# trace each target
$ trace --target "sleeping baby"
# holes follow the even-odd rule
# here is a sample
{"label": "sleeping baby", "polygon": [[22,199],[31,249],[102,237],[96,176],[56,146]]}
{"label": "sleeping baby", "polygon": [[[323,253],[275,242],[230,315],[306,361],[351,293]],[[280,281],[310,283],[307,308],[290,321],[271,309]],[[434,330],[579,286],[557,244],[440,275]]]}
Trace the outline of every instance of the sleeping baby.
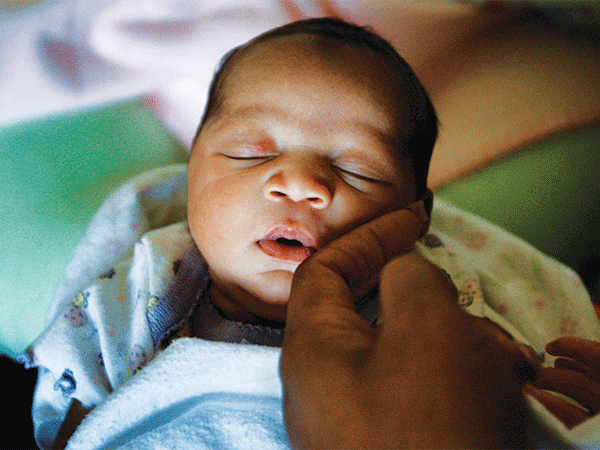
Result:
{"label": "sleeping baby", "polygon": [[[34,406],[34,420],[38,444],[43,447],[63,445],[89,410],[99,404],[174,340],[183,336],[250,345],[280,346],[283,338],[288,297],[295,268],[334,239],[390,211],[406,208],[422,223],[422,231],[413,235],[424,255],[445,268],[458,286],[469,286],[460,297],[467,311],[481,303],[479,282],[469,285],[474,273],[465,269],[434,235],[426,235],[433,198],[426,184],[429,162],[438,131],[436,116],[428,95],[410,67],[385,40],[366,29],[331,19],[314,19],[289,24],[266,33],[226,55],[211,85],[207,107],[192,148],[188,167],[187,224],[178,224],[148,235],[136,245],[132,254],[84,288],[30,348],[25,358],[40,371]],[[377,289],[375,280],[356,302],[357,311],[374,326],[378,326]]]}

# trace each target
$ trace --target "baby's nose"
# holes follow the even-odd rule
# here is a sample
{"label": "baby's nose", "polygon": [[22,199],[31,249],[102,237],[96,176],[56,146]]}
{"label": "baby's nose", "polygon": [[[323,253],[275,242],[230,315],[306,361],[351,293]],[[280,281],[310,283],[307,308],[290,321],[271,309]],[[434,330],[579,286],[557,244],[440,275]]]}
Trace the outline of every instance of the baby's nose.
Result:
{"label": "baby's nose", "polygon": [[323,172],[319,167],[313,165],[301,167],[295,166],[291,166],[274,173],[263,186],[263,192],[266,198],[271,201],[282,201],[286,199],[296,202],[306,202],[312,207],[318,209],[324,209],[331,203],[333,195],[333,190],[331,186]]}

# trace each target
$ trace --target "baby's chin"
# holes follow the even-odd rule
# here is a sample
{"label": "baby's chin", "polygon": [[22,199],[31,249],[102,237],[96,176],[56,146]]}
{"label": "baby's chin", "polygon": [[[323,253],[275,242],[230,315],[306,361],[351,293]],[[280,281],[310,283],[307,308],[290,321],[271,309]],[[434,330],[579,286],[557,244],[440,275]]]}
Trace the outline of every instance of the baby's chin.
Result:
{"label": "baby's chin", "polygon": [[281,271],[273,271],[262,274],[256,282],[248,289],[253,297],[246,306],[252,313],[264,318],[281,322],[285,321],[285,313],[290,294],[293,276],[293,272],[280,270]]}
{"label": "baby's chin", "polygon": [[281,270],[279,271],[273,271],[262,274],[254,287],[257,297],[266,303],[271,304],[286,305],[289,299],[293,277],[293,272]]}

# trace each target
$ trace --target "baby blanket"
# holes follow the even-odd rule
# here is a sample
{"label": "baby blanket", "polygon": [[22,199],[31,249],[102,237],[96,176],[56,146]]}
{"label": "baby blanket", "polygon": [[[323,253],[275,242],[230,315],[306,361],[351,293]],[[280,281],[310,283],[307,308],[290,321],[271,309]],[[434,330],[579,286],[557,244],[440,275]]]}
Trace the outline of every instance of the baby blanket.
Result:
{"label": "baby blanket", "polygon": [[[136,368],[134,377],[113,377],[107,391],[97,393],[102,398],[71,439],[69,448],[190,448],[183,443],[188,440],[199,448],[284,448],[287,444],[281,416],[281,391],[278,375],[279,350],[253,345],[239,345],[180,338],[159,354],[144,368]],[[491,224],[443,202],[435,202],[430,232],[417,245],[416,250],[448,272],[459,289],[459,304],[471,314],[487,317],[498,323],[517,339],[541,352],[547,342],[564,335],[573,335],[600,341],[600,326],[586,291],[575,273],[563,265],[539,252],[523,241]],[[187,242],[185,223],[177,224],[185,219],[185,165],[175,165],[142,174],[120,188],[100,209],[66,269],[48,317],[48,325],[62,322],[74,298],[99,277],[106,283],[106,273],[131,261],[133,249],[142,236],[155,236],[158,229],[167,237],[171,229],[176,237],[154,240],[147,237],[142,242],[154,242],[146,257],[132,260],[145,267],[144,272],[157,274],[150,283],[172,265],[173,242]],[[538,405],[531,402],[545,426],[569,440],[583,441],[600,438],[597,433],[599,417],[569,431]],[[54,376],[55,390],[63,369],[41,372],[44,380]],[[28,355],[29,363],[36,364],[35,343]],[[142,326],[147,304],[135,320]],[[111,342],[111,329],[98,342]],[[112,309],[125,303],[112,298]],[[135,277],[128,277],[129,288],[136,283]]]}
{"label": "baby blanket", "polygon": [[267,347],[211,342],[183,337],[175,341],[148,366],[89,415],[69,442],[69,449],[119,448],[141,450],[169,449],[178,450],[187,448],[204,449],[289,449],[283,423],[281,405],[281,387],[278,375],[279,350]]}

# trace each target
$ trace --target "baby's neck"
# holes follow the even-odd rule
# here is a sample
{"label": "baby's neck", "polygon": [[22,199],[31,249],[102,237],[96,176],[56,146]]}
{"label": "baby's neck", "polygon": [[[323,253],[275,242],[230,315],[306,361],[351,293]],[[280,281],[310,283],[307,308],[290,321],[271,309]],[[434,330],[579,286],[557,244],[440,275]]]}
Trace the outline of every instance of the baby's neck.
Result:
{"label": "baby's neck", "polygon": [[225,292],[215,284],[211,283],[208,291],[211,302],[226,319],[251,324],[266,326],[272,328],[285,328],[285,322],[271,318],[261,316],[251,311],[237,298]]}

